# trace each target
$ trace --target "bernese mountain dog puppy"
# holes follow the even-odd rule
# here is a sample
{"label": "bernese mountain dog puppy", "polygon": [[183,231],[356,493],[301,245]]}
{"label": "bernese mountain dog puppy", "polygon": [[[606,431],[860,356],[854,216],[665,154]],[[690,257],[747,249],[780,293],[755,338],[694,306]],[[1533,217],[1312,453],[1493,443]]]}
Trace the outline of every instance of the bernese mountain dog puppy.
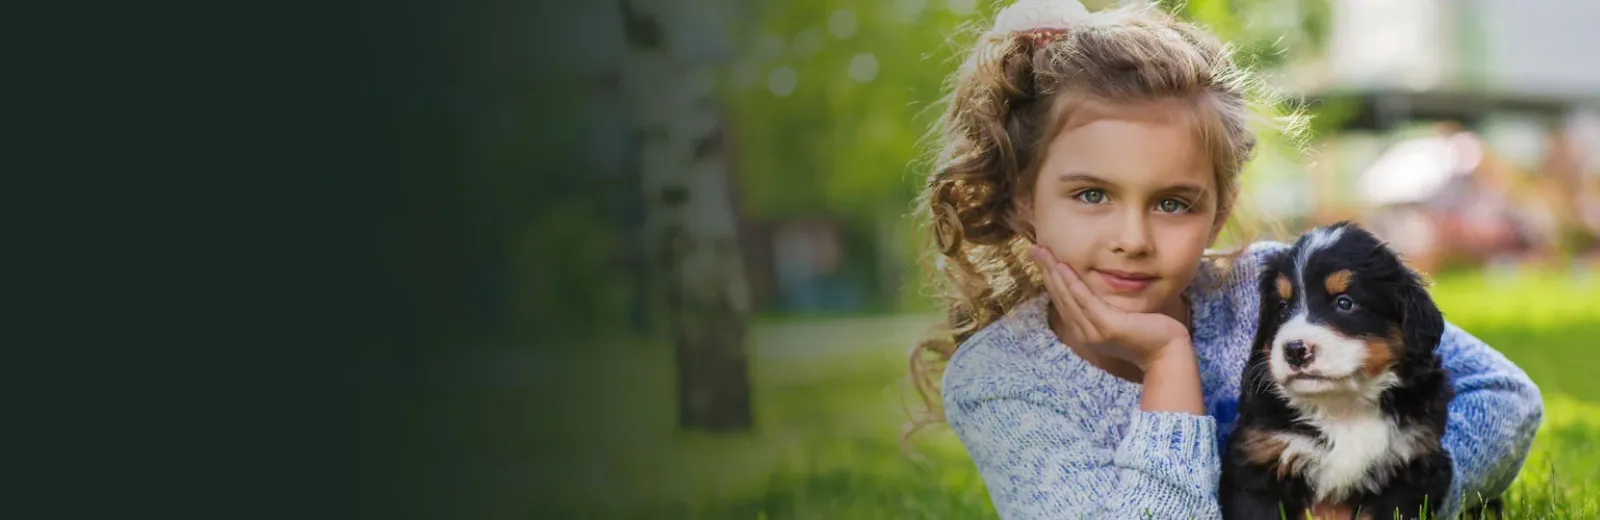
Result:
{"label": "bernese mountain dog puppy", "polygon": [[1261,309],[1253,349],[1242,373],[1238,423],[1229,439],[1223,464],[1219,497],[1225,519],[1303,518],[1307,509],[1319,502],[1344,504],[1363,519],[1417,518],[1425,505],[1430,519],[1450,488],[1453,462],[1441,444],[1452,389],[1435,351],[1443,333],[1444,321],[1419,275],[1373,234],[1352,223],[1343,222],[1305,233],[1289,250],[1265,259],[1259,281]]}

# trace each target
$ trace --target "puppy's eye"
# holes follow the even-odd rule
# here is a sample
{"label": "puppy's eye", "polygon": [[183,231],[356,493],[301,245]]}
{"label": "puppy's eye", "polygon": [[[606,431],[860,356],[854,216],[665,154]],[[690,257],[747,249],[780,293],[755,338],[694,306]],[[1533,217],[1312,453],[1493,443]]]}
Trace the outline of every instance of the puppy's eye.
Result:
{"label": "puppy's eye", "polygon": [[1336,308],[1341,311],[1349,311],[1355,308],[1355,302],[1349,296],[1341,295],[1336,298],[1335,303]]}
{"label": "puppy's eye", "polygon": [[1280,300],[1277,304],[1276,308],[1279,318],[1287,316],[1289,309],[1289,305],[1287,301]]}

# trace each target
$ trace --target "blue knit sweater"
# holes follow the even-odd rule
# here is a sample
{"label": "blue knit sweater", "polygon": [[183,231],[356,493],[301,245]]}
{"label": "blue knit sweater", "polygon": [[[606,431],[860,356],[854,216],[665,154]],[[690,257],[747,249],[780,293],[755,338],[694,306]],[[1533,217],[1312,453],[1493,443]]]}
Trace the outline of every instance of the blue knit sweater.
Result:
{"label": "blue knit sweater", "polygon": [[[1206,416],[1139,410],[1141,385],[1118,378],[1081,359],[1059,341],[1046,325],[1047,295],[1031,299],[965,341],[948,363],[942,384],[946,419],[974,461],[999,516],[1009,519],[1036,518],[1218,518],[1219,454],[1223,451],[1237,415],[1238,381],[1255,333],[1259,302],[1255,282],[1261,253],[1289,246],[1274,241],[1254,244],[1222,281],[1216,268],[1203,267],[1188,292],[1192,308],[1192,342],[1197,354]],[[1435,508],[1439,518],[1454,518],[1465,505],[1502,494],[1517,474],[1543,416],[1539,390],[1525,373],[1494,349],[1448,322],[1438,351],[1458,396],[1451,402],[1443,444],[1456,463],[1450,495]],[[1222,282],[1220,291],[1198,290],[1205,282]]]}

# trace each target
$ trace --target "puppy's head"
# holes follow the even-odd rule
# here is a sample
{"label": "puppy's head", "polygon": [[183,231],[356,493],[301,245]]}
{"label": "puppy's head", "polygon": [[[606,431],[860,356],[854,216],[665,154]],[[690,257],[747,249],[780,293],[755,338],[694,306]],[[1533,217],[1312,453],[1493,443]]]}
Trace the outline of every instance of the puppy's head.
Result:
{"label": "puppy's head", "polygon": [[1255,348],[1265,352],[1272,381],[1287,398],[1359,394],[1374,399],[1384,390],[1411,379],[1414,372],[1426,369],[1443,332],[1443,317],[1430,298],[1419,275],[1403,264],[1398,256],[1371,233],[1353,224],[1341,223],[1307,232],[1286,252],[1267,260],[1260,281],[1261,317]]}

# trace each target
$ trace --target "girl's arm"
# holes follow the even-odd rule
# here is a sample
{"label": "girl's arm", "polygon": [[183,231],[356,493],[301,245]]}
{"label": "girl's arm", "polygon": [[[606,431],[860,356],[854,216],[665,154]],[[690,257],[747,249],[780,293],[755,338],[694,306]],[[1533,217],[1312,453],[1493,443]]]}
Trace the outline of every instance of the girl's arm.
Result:
{"label": "girl's arm", "polygon": [[[1095,446],[1090,441],[1092,429],[1100,427],[1099,412],[1076,407],[1074,396],[1059,394],[1067,388],[1030,381],[1014,366],[974,366],[989,363],[981,356],[967,355],[952,360],[951,373],[986,374],[981,378],[962,378],[946,387],[946,419],[974,461],[998,513],[1005,519],[1149,518],[1210,519],[1221,517],[1215,494],[1221,466],[1215,449],[1216,423],[1210,416],[1168,411],[1134,410],[1126,436],[1114,447]],[[1165,365],[1153,364],[1150,371],[1165,370]]]}
{"label": "girl's arm", "polygon": [[1145,411],[1187,413],[1193,415],[1206,415],[1202,397],[1198,365],[1193,348],[1186,340],[1162,349],[1160,357],[1144,368],[1141,398],[1141,409]]}
{"label": "girl's arm", "polygon": [[1443,444],[1454,461],[1454,477],[1449,495],[1438,510],[1441,518],[1451,518],[1465,508],[1478,504],[1480,495],[1485,501],[1505,493],[1520,469],[1543,417],[1542,397],[1538,388],[1521,369],[1477,338],[1456,326],[1447,323],[1438,351],[1445,369],[1450,375],[1456,395],[1448,406],[1449,413]]}

